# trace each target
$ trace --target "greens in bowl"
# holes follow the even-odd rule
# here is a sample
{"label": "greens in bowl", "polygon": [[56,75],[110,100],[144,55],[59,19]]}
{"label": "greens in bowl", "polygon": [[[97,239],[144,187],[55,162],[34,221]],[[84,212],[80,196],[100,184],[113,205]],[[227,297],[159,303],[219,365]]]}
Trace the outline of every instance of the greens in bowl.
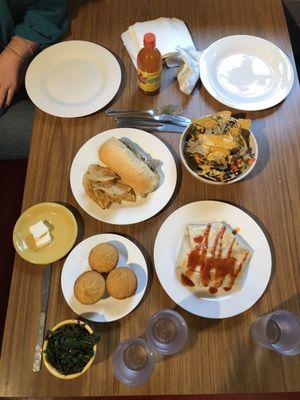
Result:
{"label": "greens in bowl", "polygon": [[188,170],[197,176],[201,180],[222,184],[239,180],[249,172],[253,167],[257,157],[257,147],[255,139],[250,130],[251,121],[249,119],[235,118],[232,116],[230,111],[223,111],[212,115],[206,116],[200,119],[192,119],[192,122],[183,135],[180,151],[184,163]]}
{"label": "greens in bowl", "polygon": [[99,334],[93,331],[90,326],[79,320],[68,320],[60,323],[47,333],[44,344],[43,354],[45,365],[52,374],[62,379],[71,379],[83,374],[91,364],[95,356],[96,348],[96,344],[99,340]]}

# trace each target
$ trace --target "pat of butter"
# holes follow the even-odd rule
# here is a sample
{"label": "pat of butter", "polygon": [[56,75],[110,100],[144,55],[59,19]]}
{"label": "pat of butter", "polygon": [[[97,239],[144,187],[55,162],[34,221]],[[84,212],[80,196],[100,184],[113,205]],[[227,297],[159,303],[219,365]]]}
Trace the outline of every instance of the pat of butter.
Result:
{"label": "pat of butter", "polygon": [[49,230],[48,226],[42,221],[41,220],[39,221],[33,225],[29,227],[29,230],[31,234],[35,237],[40,237],[46,234]]}
{"label": "pat of butter", "polygon": [[48,231],[47,233],[40,237],[34,237],[35,243],[37,248],[43,247],[50,243],[51,241],[51,237]]}
{"label": "pat of butter", "polygon": [[29,227],[29,230],[33,237],[36,248],[40,248],[45,246],[49,244],[52,240],[51,235],[49,231],[49,227],[42,221],[38,221],[37,223]]}

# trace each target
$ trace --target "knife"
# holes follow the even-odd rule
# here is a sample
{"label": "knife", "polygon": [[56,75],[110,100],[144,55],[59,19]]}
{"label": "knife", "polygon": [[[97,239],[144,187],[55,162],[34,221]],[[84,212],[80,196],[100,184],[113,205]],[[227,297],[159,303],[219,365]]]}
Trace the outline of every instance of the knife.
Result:
{"label": "knife", "polygon": [[166,114],[160,114],[162,115],[152,116],[117,116],[116,119],[125,123],[138,122],[144,121],[147,122],[157,122],[170,123],[181,126],[185,126],[185,127],[191,124],[191,120],[188,118],[181,116]]}
{"label": "knife", "polygon": [[33,367],[33,372],[39,372],[41,367],[42,353],[43,343],[44,337],[44,333],[46,318],[46,314],[49,294],[50,290],[51,276],[51,265],[46,265],[42,273],[41,288],[41,302],[40,313],[39,324],[38,337],[35,349]]}
{"label": "knife", "polygon": [[126,122],[125,124],[119,120],[117,122],[118,127],[129,127],[143,130],[149,132],[155,131],[166,132],[173,132],[182,133],[186,128],[186,126],[182,126],[171,124],[165,124],[146,122],[144,123],[140,122],[132,122],[134,123]]}

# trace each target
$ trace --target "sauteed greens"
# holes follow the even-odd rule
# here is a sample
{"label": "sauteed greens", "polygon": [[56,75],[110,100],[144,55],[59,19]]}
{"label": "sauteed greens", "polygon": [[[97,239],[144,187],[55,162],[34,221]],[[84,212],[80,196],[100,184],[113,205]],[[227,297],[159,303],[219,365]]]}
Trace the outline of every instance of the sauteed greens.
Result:
{"label": "sauteed greens", "polygon": [[60,374],[67,375],[78,373],[82,371],[85,366],[94,354],[93,346],[99,341],[99,334],[94,332],[92,334],[86,330],[85,325],[82,324],[78,323],[65,325],[53,331],[48,331],[45,339],[49,341],[44,352],[47,360]]}

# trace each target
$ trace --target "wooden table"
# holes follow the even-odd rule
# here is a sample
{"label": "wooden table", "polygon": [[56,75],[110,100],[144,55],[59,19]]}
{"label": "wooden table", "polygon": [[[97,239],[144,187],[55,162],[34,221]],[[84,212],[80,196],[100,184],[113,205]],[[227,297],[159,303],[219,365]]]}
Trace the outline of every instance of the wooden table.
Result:
{"label": "wooden table", "polygon": [[[197,182],[180,166],[182,177],[179,192],[164,211],[147,221],[131,226],[113,226],[96,221],[80,209],[72,195],[69,184],[69,173],[72,160],[79,148],[93,135],[115,126],[113,119],[106,117],[103,111],[78,119],[57,118],[36,110],[23,205],[23,210],[36,203],[46,201],[66,202],[78,209],[84,222],[84,238],[100,232],[118,232],[134,237],[145,249],[152,259],[154,239],[162,222],[177,208],[190,202],[206,199],[224,200],[237,204],[256,217],[269,236],[274,258],[272,278],[264,295],[251,309],[238,316],[223,320],[213,320],[196,317],[181,309],[172,302],[160,285],[155,272],[147,297],[134,312],[117,322],[98,326],[102,336],[94,366],[84,375],[75,381],[61,381],[51,376],[44,367],[39,374],[31,372],[38,324],[41,275],[43,268],[29,264],[16,256],[2,351],[0,396],[84,396],[132,394],[230,393],[300,391],[300,357],[284,357],[258,347],[250,341],[249,326],[262,313],[284,308],[300,314],[299,301],[300,278],[299,269],[299,232],[300,220],[299,201],[300,119],[299,115],[300,93],[297,77],[292,92],[283,103],[268,110],[248,113],[258,142],[260,155],[258,162],[249,179],[233,185],[218,187]],[[119,59],[124,73],[122,87],[112,104],[117,108],[138,108],[177,101],[185,106],[185,116],[198,116],[227,108],[213,99],[199,83],[190,97],[179,92],[174,69],[164,70],[162,89],[159,95],[147,98],[137,90],[135,70],[119,36],[132,23],[163,16],[180,18],[186,22],[197,48],[202,49],[221,37],[236,34],[252,34],[268,39],[283,49],[293,62],[293,56],[281,2],[276,0],[102,0],[82,2],[73,20],[70,39],[80,39],[98,43],[110,49]],[[126,387],[118,382],[112,372],[111,355],[120,340],[143,334],[147,318],[156,311],[167,307],[174,308],[184,316],[189,326],[189,342],[180,354],[159,361],[150,381],[137,388]],[[50,301],[47,318],[47,329],[61,321],[75,316],[64,300],[60,285],[60,275],[64,260],[53,264]],[[164,134],[159,135],[178,153],[179,134]]]}

